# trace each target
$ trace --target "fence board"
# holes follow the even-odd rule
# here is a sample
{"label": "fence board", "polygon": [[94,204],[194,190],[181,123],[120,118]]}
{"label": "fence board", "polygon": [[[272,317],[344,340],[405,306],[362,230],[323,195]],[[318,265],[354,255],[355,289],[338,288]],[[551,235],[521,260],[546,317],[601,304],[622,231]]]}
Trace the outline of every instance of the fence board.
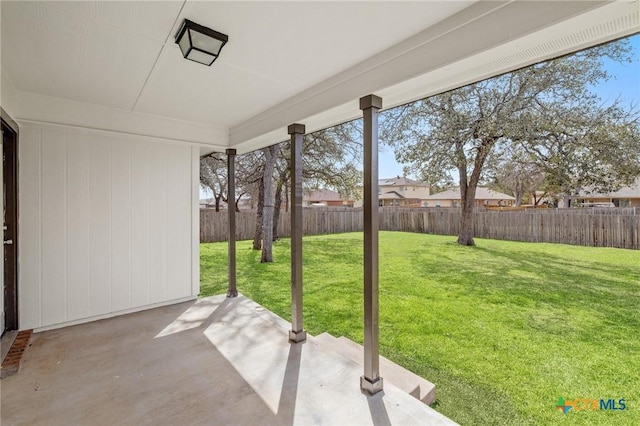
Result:
{"label": "fence board", "polygon": [[[586,246],[640,249],[640,210],[633,208],[595,209],[544,209],[509,211],[476,211],[474,215],[476,237],[517,241],[561,243]],[[460,210],[452,208],[380,208],[379,221],[381,230],[399,231],[445,235],[457,235],[459,228]],[[329,234],[361,231],[363,226],[362,208],[308,208],[303,211],[303,231],[305,235]],[[216,212],[211,209],[200,209],[200,242],[227,241],[227,212]],[[255,231],[255,211],[245,211],[237,213],[236,239],[241,240],[252,239]],[[282,210],[279,220],[279,236],[284,237],[290,236],[291,227],[289,213]]]}

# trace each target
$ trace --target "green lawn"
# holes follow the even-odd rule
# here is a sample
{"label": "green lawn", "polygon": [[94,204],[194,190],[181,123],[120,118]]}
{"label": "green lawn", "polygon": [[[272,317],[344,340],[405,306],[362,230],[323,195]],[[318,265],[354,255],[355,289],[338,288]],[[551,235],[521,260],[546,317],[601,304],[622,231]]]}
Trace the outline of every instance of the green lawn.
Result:
{"label": "green lawn", "polygon": [[[433,407],[459,423],[469,425],[500,424],[563,424],[640,424],[640,251],[476,239],[476,247],[459,247],[453,237],[391,232],[380,232],[380,342],[383,355],[437,384],[437,400]],[[362,233],[306,237],[304,241],[304,305],[305,327],[313,336],[327,331],[362,343]],[[260,253],[252,250],[248,241],[238,243],[238,290],[289,321],[290,317],[290,242],[285,238],[274,245],[274,264],[259,264]],[[201,296],[225,293],[227,279],[226,243],[201,244]],[[626,398],[626,411],[571,411],[565,415],[553,408],[559,398]]]}

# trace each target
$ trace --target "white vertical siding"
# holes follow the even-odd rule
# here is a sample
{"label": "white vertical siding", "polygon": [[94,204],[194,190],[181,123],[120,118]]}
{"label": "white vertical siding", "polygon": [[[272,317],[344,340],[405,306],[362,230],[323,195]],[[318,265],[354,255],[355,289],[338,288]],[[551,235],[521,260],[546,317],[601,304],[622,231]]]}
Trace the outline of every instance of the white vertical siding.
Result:
{"label": "white vertical siding", "polygon": [[[149,282],[150,300],[155,303],[167,298],[167,247],[169,243],[168,234],[167,212],[169,203],[167,189],[168,178],[166,173],[167,169],[168,153],[164,150],[151,149],[149,155],[149,169],[151,195],[152,213],[149,218],[150,231],[149,240],[149,250],[150,278]],[[157,191],[156,188],[163,188]]]}
{"label": "white vertical siding", "polygon": [[[191,187],[190,183],[191,169],[191,150],[176,146],[170,146],[167,151],[168,157],[166,173],[167,177],[167,185],[166,189],[168,202],[167,209],[167,257],[175,262],[174,267],[167,270],[167,298],[172,299],[177,298],[181,294],[191,292],[191,283],[180,278],[191,275],[191,221],[184,221],[185,217],[191,218]],[[189,179],[183,179],[187,175]]]}
{"label": "white vertical siding", "polygon": [[31,328],[42,324],[42,180],[42,169],[41,165],[42,153],[42,130],[37,128],[21,126],[20,130],[19,155],[19,251],[18,259],[19,267],[18,282],[19,326],[23,328]]}
{"label": "white vertical siding", "polygon": [[43,139],[41,148],[42,156],[41,160],[42,174],[42,206],[41,215],[42,251],[41,255],[42,269],[42,322],[46,324],[54,324],[64,322],[67,318],[67,273],[67,236],[73,233],[67,234],[66,207],[66,133],[58,129],[53,129],[48,131]]}
{"label": "white vertical siding", "polygon": [[69,318],[81,318],[89,316],[89,289],[87,285],[90,279],[89,270],[89,245],[90,215],[88,199],[90,190],[89,183],[91,160],[89,146],[77,135],[71,134],[67,140],[66,149],[67,162],[66,167],[66,229],[68,229],[67,242],[67,283],[66,300]]}
{"label": "white vertical siding", "polygon": [[196,147],[147,138],[67,127],[28,123],[21,126],[20,143],[20,215],[19,292],[21,328],[40,328],[83,320],[195,296],[199,291],[193,241],[197,236],[197,202],[193,198],[198,188]]}
{"label": "white vertical siding", "polygon": [[142,305],[150,301],[150,264],[149,243],[151,225],[148,216],[153,196],[155,191],[149,191],[151,184],[149,172],[149,157],[152,151],[150,144],[143,142],[132,146],[132,162],[135,166],[132,170],[132,200],[131,269],[131,276],[132,282],[131,291],[132,305]]}
{"label": "white vertical siding", "polygon": [[88,142],[90,147],[90,156],[92,160],[89,182],[89,193],[87,198],[91,219],[89,231],[89,257],[90,265],[89,308],[92,315],[101,315],[109,312],[111,303],[111,176],[111,145],[105,136],[101,135]]}
{"label": "white vertical siding", "polygon": [[132,195],[131,174],[131,144],[124,141],[115,141],[112,147],[111,166],[111,222],[112,226],[111,263],[111,309],[117,311],[131,307],[131,236]]}

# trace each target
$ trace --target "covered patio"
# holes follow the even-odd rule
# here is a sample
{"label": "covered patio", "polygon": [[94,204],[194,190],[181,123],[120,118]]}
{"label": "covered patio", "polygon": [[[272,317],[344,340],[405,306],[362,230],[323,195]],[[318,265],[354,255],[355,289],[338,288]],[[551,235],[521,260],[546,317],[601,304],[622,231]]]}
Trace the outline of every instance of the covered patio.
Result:
{"label": "covered patio", "polygon": [[295,424],[424,424],[445,425],[455,424],[410,395],[387,382],[384,391],[372,396],[362,392],[355,386],[361,374],[361,367],[309,335],[305,343],[288,343],[286,337],[290,324],[242,295],[232,299],[221,295],[41,333],[34,336],[21,372],[2,381],[2,424],[89,424],[93,425],[186,424],[288,425]]}
{"label": "covered patio", "polygon": [[[1,317],[4,330],[36,330],[21,373],[2,382],[2,423],[187,423],[380,424],[447,423],[446,419],[381,377],[378,349],[378,113],[383,110],[640,31],[639,1],[489,1],[365,2],[203,2],[186,0],[161,2],[123,1],[36,2],[2,1],[1,108],[5,150],[17,155],[10,168],[16,178],[0,187],[15,208],[10,222],[5,215],[5,275]],[[335,353],[303,330],[302,165],[305,134],[363,117],[364,245],[363,319],[364,349],[361,367]],[[212,152],[226,152],[230,177],[234,177],[235,156],[291,139],[292,201],[291,325],[238,295],[235,278],[234,209],[229,209],[229,247],[227,295],[200,300],[199,213],[199,158]],[[176,39],[190,20],[229,39],[211,67],[182,58],[186,51]],[[234,179],[229,179],[228,194],[235,194]]]}

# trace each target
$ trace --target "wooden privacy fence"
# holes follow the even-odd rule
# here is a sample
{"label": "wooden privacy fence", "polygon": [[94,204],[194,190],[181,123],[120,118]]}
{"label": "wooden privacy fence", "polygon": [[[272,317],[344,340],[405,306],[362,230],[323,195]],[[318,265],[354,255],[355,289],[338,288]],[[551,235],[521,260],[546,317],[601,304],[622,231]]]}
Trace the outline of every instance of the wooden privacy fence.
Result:
{"label": "wooden privacy fence", "polygon": [[[475,211],[475,236],[481,238],[534,242],[561,243],[586,246],[640,249],[640,211],[633,208],[621,209],[540,209],[520,211]],[[380,229],[385,230],[447,235],[457,235],[459,228],[460,210],[452,208],[379,208]],[[304,235],[329,234],[360,231],[364,228],[362,209],[325,208],[306,208],[304,212]],[[217,212],[204,208],[200,212],[200,242],[227,241],[227,212]],[[236,236],[238,240],[252,239],[255,231],[255,212],[237,212],[237,223]],[[288,212],[282,211],[279,220],[279,235],[284,238],[290,235],[290,220]]]}
{"label": "wooden privacy fence", "polygon": [[[303,231],[304,235],[330,234],[360,231],[363,229],[363,218],[362,209],[344,208],[309,208],[303,210]],[[228,220],[227,211],[216,212],[212,209],[200,209],[200,242],[211,242],[228,241]],[[243,240],[253,239],[256,225],[256,211],[242,211],[236,213],[236,240]],[[278,233],[280,237],[289,237],[291,232],[290,213],[282,210],[279,219]]]}

